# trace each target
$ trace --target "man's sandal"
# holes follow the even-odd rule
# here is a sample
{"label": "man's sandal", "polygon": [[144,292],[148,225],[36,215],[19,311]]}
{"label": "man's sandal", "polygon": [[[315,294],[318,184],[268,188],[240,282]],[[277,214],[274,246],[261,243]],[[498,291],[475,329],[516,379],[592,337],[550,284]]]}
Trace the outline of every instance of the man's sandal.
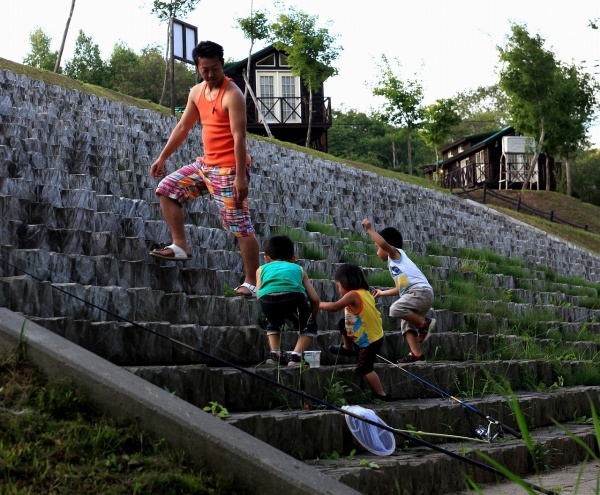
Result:
{"label": "man's sandal", "polygon": [[[245,282],[239,286],[234,289],[240,296],[251,298],[251,297],[255,297],[256,293],[256,286]],[[238,289],[243,289],[241,288],[246,288],[249,292],[250,293],[238,292]]]}
{"label": "man's sandal", "polygon": [[[161,249],[155,249],[150,252],[150,256],[160,259],[168,260],[183,261],[188,261],[192,259],[191,254],[186,253],[183,249],[173,243]],[[165,252],[169,250],[172,252]]]}

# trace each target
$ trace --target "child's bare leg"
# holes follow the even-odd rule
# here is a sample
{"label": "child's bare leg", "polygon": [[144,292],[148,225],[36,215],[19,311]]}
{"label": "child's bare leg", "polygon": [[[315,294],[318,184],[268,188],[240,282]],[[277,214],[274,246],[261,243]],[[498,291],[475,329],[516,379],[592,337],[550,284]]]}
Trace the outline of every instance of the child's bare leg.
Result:
{"label": "child's bare leg", "polygon": [[412,354],[417,357],[422,355],[420,345],[417,338],[417,334],[414,331],[408,330],[404,335],[405,338]]}
{"label": "child's bare leg", "polygon": [[269,346],[271,351],[280,351],[281,339],[281,335],[278,333],[274,334],[269,334],[268,336]]}
{"label": "child's bare leg", "polygon": [[312,342],[313,336],[299,335],[297,342],[294,349],[294,352],[298,353],[302,353],[307,350]]}
{"label": "child's bare leg", "polygon": [[421,327],[425,324],[426,320],[424,317],[415,313],[409,313],[407,314],[402,316],[402,320],[403,319],[413,324],[417,328]]}
{"label": "child's bare leg", "polygon": [[381,396],[385,396],[386,394],[384,391],[379,377],[375,371],[373,371],[364,375],[364,376],[372,390],[377,394]]}
{"label": "child's bare leg", "polygon": [[352,351],[354,349],[353,345],[353,341],[348,337],[346,335],[342,335],[343,341],[343,347],[348,350]]}

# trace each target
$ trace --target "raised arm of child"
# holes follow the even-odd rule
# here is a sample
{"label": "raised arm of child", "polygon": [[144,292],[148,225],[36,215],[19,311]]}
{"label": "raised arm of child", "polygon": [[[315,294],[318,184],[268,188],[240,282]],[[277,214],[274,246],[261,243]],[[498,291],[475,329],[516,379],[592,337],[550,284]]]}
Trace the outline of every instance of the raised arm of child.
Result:
{"label": "raised arm of child", "polygon": [[390,258],[396,260],[400,258],[400,254],[396,248],[385,241],[382,236],[373,229],[371,223],[369,219],[365,218],[361,223],[366,232],[371,238],[377,246],[386,252]]}

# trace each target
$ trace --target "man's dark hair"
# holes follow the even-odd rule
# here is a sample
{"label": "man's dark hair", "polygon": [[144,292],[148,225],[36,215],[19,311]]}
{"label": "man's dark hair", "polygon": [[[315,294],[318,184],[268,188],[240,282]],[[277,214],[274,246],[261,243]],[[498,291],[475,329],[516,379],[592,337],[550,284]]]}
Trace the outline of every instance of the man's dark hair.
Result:
{"label": "man's dark hair", "polygon": [[214,42],[210,41],[201,41],[192,51],[192,57],[196,66],[197,66],[198,62],[198,58],[216,58],[222,61],[224,56],[224,51],[222,46]]}
{"label": "man's dark hair", "polygon": [[392,227],[387,227],[382,230],[379,233],[388,244],[398,249],[402,249],[403,245],[403,239],[401,233],[396,229]]}
{"label": "man's dark hair", "polygon": [[345,263],[337,268],[334,276],[334,280],[340,283],[343,288],[348,291],[362,289],[369,291],[369,285],[362,270],[358,265],[351,263]]}
{"label": "man's dark hair", "polygon": [[268,239],[265,245],[265,254],[274,260],[291,260],[294,256],[294,245],[292,240],[287,235],[275,235]]}

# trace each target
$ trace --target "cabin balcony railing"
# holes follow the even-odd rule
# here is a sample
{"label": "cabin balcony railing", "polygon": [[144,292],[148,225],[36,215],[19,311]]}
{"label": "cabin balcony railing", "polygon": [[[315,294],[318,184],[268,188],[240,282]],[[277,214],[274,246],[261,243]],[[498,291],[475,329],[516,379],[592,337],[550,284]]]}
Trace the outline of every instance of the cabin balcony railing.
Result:
{"label": "cabin balcony railing", "polygon": [[[308,124],[308,113],[309,101],[308,97],[258,97],[257,101],[263,116],[269,125],[280,124],[293,124],[304,125]],[[329,97],[321,97],[313,96],[313,103],[312,108],[313,114],[313,118],[312,122],[313,126],[324,125],[331,125],[332,120],[331,109],[331,101]],[[261,124],[260,115],[253,100],[248,100],[248,124]]]}

